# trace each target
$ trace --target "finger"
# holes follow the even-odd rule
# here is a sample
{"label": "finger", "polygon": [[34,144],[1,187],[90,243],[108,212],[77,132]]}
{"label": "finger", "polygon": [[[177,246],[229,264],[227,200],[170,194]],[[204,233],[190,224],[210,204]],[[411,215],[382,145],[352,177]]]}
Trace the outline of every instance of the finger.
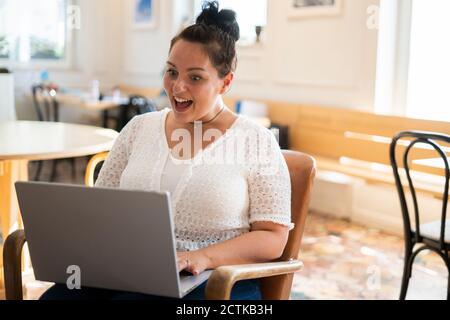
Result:
{"label": "finger", "polygon": [[192,265],[187,266],[186,271],[187,271],[194,275],[198,275],[201,271],[199,267],[196,265],[192,264]]}
{"label": "finger", "polygon": [[178,266],[178,270],[181,271],[187,268],[185,267],[188,267],[187,262],[185,259],[184,259],[179,260],[177,262]]}
{"label": "finger", "polygon": [[180,271],[186,268],[187,264],[186,263],[186,259],[185,254],[181,252],[177,252],[177,263],[179,271]]}

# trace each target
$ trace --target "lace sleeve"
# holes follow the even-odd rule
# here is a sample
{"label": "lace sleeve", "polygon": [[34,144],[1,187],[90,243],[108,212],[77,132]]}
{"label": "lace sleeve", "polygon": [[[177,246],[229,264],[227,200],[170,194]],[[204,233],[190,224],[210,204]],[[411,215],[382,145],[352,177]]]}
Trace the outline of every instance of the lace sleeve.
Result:
{"label": "lace sleeve", "polygon": [[290,177],[287,165],[276,140],[271,132],[267,131],[258,138],[257,146],[257,150],[253,150],[252,154],[257,155],[257,157],[253,156],[248,182],[250,207],[249,206],[250,224],[257,221],[268,221],[283,225],[288,226],[290,231],[295,226],[291,221],[291,188]]}
{"label": "lace sleeve", "polygon": [[122,130],[116,140],[106,160],[103,165],[95,184],[96,187],[104,187],[119,188],[121,175],[127,164],[136,135],[139,125],[139,117],[134,117]]}

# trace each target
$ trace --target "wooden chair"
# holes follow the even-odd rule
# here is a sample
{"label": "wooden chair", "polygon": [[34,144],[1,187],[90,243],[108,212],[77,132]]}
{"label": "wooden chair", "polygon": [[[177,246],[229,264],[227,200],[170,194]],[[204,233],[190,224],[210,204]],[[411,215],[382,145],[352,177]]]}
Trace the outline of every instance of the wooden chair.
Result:
{"label": "wooden chair", "polygon": [[85,185],[88,186],[93,187],[95,182],[95,178],[96,170],[97,166],[104,161],[105,161],[109,153],[108,152],[105,152],[94,155],[88,162],[86,169],[85,178]]}
{"label": "wooden chair", "polygon": [[263,299],[268,300],[288,300],[290,295],[294,273],[302,268],[303,264],[298,259],[299,251],[309,205],[310,195],[315,174],[316,168],[315,160],[310,156],[299,152],[283,150],[283,154],[289,169],[291,181],[291,208],[292,220],[295,224],[295,228],[290,232],[287,244],[281,257],[278,261],[246,265],[224,266],[218,268],[213,272],[208,281],[205,294],[207,299],[226,300],[230,298],[231,290],[235,282],[242,280],[260,278],[261,288]]}
{"label": "wooden chair", "polygon": [[[289,299],[294,273],[302,268],[303,264],[298,259],[299,251],[309,204],[310,194],[315,174],[316,166],[314,158],[300,152],[283,150],[283,154],[289,167],[292,189],[292,220],[295,224],[295,228],[290,231],[289,238],[281,258],[277,261],[245,265],[227,266],[220,267],[215,270],[208,281],[205,294],[207,299],[229,299],[232,287],[239,280],[262,278],[261,285],[263,299]],[[4,245],[4,272],[6,300],[23,300],[21,269],[21,262],[22,248],[26,241],[24,231],[19,229],[8,237]],[[95,169],[98,164],[106,159],[108,153],[102,153],[95,156],[89,161],[86,172],[85,181],[86,185],[93,186]]]}

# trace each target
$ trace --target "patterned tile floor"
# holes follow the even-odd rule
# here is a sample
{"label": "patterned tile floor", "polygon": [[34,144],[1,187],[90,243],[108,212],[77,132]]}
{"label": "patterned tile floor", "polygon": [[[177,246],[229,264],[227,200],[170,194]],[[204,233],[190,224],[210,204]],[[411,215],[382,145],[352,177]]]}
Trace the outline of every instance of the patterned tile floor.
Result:
{"label": "patterned tile floor", "polygon": [[[295,275],[291,299],[398,299],[400,288],[403,265],[403,238],[352,223],[344,220],[332,218],[316,213],[311,213],[307,221],[301,249],[300,259],[304,262],[305,266],[303,270]],[[446,299],[447,291],[447,270],[444,263],[437,254],[427,251],[418,255],[415,262],[408,292],[407,299]]]}
{"label": "patterned tile floor", "polygon": [[[305,265],[304,269],[295,275],[291,299],[398,299],[403,265],[403,238],[373,229],[367,228],[347,221],[312,212],[307,219],[300,257]],[[410,283],[407,299],[445,299],[447,287],[447,270],[444,264],[436,254],[428,252],[424,252],[417,257]],[[26,284],[25,294],[27,299],[36,299],[50,284],[33,281],[32,275],[27,275],[25,280]],[[58,168],[58,182],[70,182],[70,175],[64,173],[70,171],[69,162],[62,162]],[[78,174],[75,183],[83,183],[83,169],[86,162],[78,158],[77,163]],[[44,167],[42,176],[45,181],[49,175],[49,165]],[[30,178],[35,167],[30,166]]]}

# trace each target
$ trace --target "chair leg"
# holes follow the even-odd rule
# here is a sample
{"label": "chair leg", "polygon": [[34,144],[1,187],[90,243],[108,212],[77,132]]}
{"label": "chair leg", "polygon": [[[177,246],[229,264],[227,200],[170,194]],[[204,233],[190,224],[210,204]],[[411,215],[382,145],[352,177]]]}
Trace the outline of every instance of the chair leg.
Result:
{"label": "chair leg", "polygon": [[450,300],[450,269],[447,271],[449,271],[448,276],[448,280],[447,295],[447,300]]}
{"label": "chair leg", "polygon": [[447,267],[448,273],[448,278],[447,295],[447,300],[450,300],[450,260],[448,252],[445,252],[444,259],[444,261]]}
{"label": "chair leg", "polygon": [[43,165],[43,161],[38,161],[37,164],[37,170],[34,176],[34,181],[39,181]]}
{"label": "chair leg", "polygon": [[51,182],[54,182],[56,178],[57,166],[57,160],[53,160],[52,163],[52,167],[50,179]]}
{"label": "chair leg", "polygon": [[8,236],[4,244],[3,250],[4,276],[5,294],[7,300],[23,300],[22,277],[22,268],[21,270],[22,262],[22,250],[25,243],[26,242],[24,230],[17,230]]}
{"label": "chair leg", "polygon": [[74,158],[70,158],[71,166],[72,182],[75,182],[76,180],[76,159]]}
{"label": "chair leg", "polygon": [[104,128],[108,128],[108,112],[107,110],[103,110],[102,113],[102,123]]}
{"label": "chair leg", "polygon": [[402,279],[400,295],[399,299],[401,300],[405,300],[409,284],[409,281],[411,277],[412,265],[412,261],[414,258],[411,251],[407,249],[405,251],[404,266]]}

